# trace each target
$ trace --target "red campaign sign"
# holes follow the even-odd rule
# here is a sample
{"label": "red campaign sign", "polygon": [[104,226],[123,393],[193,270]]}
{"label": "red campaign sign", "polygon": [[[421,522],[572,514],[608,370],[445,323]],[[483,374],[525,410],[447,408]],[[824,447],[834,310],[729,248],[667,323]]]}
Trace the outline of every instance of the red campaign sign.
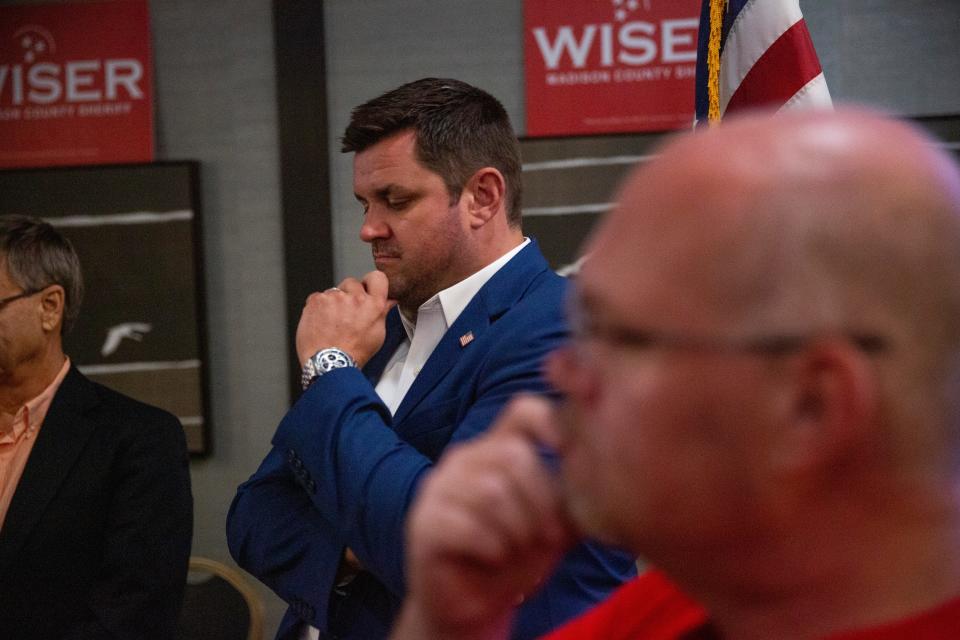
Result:
{"label": "red campaign sign", "polygon": [[108,0],[97,2],[58,3],[0,6],[0,168],[62,165],[148,162],[154,160],[152,73],[148,0]]}
{"label": "red campaign sign", "polygon": [[668,130],[692,126],[694,115],[694,99],[700,0],[524,0],[524,18],[527,136],[550,136]]}

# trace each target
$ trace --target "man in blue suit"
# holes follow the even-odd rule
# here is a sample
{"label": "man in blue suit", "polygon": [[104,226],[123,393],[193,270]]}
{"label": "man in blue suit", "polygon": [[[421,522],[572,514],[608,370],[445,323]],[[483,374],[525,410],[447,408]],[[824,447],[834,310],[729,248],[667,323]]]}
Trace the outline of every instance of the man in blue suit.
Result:
{"label": "man in blue suit", "polygon": [[[354,192],[365,213],[360,238],[370,244],[377,270],[308,297],[296,335],[305,392],[279,425],[267,457],[252,478],[240,487],[228,517],[228,539],[234,559],[290,604],[277,638],[379,638],[387,635],[404,593],[403,547],[406,515],[419,486],[447,445],[467,440],[486,430],[505,403],[517,393],[546,391],[541,371],[543,357],[567,337],[561,310],[566,281],[552,273],[534,241],[523,237],[520,222],[520,148],[502,105],[490,95],[460,81],[428,78],[401,86],[355,109],[343,139],[343,152],[354,152]],[[544,589],[524,603],[512,630],[515,638],[534,638],[593,605],[634,572],[629,556],[586,543],[572,550],[555,574],[544,577]]]}

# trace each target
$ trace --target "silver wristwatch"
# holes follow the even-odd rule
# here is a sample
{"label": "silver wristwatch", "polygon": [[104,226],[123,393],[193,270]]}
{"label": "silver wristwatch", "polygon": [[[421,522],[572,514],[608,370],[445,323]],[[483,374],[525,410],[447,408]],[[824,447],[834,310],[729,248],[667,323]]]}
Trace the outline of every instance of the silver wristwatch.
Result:
{"label": "silver wristwatch", "polygon": [[304,390],[312,383],[314,379],[334,369],[346,367],[356,367],[356,364],[349,354],[337,348],[327,348],[319,351],[308,359],[303,366],[301,377],[301,385]]}

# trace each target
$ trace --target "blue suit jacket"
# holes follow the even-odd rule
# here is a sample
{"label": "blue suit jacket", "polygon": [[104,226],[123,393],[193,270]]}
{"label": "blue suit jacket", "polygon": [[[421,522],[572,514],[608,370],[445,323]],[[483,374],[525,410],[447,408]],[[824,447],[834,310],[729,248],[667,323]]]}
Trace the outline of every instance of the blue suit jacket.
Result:
{"label": "blue suit jacket", "polygon": [[[228,542],[235,561],[269,586],[291,606],[276,637],[295,638],[301,620],[321,629],[326,637],[375,639],[387,635],[404,593],[404,521],[419,484],[448,443],[467,440],[486,430],[507,401],[518,392],[546,392],[541,370],[543,357],[567,337],[561,306],[567,283],[550,270],[534,241],[529,244],[485,284],[441,340],[392,417],[373,387],[405,334],[396,308],[388,315],[385,344],[363,370],[340,368],[319,378],[285,415],[272,441],[273,448],[251,479],[239,487],[228,517]],[[634,573],[632,557],[592,545],[580,545],[564,560],[555,575],[520,609],[514,638],[533,638],[588,609]],[[353,550],[367,570],[339,594],[334,593],[335,575],[345,546]],[[473,340],[462,346],[459,338],[472,331]]]}

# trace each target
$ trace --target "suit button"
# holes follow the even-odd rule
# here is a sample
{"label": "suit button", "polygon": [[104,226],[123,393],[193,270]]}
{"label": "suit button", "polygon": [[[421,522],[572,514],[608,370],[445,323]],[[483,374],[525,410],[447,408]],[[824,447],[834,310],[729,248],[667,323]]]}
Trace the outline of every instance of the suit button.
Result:
{"label": "suit button", "polygon": [[294,470],[299,471],[303,469],[304,465],[301,459],[297,456],[295,452],[291,451],[288,457],[289,463]]}
{"label": "suit button", "polygon": [[311,494],[315,494],[316,492],[316,487],[315,483],[312,479],[308,479],[306,488],[309,493]]}

